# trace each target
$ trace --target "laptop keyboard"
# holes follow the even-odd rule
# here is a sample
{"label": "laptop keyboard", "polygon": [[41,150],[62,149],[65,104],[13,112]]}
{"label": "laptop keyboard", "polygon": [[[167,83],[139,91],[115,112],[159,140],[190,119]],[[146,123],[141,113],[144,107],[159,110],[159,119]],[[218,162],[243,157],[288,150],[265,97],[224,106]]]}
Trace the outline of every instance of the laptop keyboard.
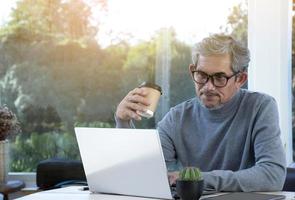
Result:
{"label": "laptop keyboard", "polygon": [[173,199],[177,200],[181,199],[180,198],[177,193],[176,189],[176,185],[172,185],[171,187],[170,185],[171,192]]}

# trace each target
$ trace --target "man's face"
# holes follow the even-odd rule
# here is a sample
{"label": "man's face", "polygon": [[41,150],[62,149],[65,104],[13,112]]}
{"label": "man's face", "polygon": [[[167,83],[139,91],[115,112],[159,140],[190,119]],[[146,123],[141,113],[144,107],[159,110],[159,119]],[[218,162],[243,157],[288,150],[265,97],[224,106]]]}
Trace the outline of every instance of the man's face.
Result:
{"label": "man's face", "polygon": [[[225,87],[218,87],[214,86],[212,82],[212,78],[209,78],[208,82],[204,84],[200,84],[195,82],[195,87],[197,95],[200,99],[204,106],[208,108],[215,108],[229,101],[234,95],[242,85],[245,81],[239,81],[235,76],[227,80],[228,81]],[[203,56],[201,55],[199,56],[199,60],[197,64],[196,70],[203,72],[209,75],[218,74],[223,74],[228,77],[232,76],[235,73],[231,69],[231,59],[230,55],[226,54],[224,55]],[[192,67],[191,68],[192,71]]]}

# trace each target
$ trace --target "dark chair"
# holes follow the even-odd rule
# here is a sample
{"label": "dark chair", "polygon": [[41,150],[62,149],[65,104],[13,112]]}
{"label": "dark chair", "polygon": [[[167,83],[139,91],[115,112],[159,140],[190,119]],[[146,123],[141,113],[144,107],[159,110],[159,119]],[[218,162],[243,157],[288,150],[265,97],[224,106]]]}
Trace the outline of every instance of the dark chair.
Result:
{"label": "dark chair", "polygon": [[283,187],[283,191],[295,191],[295,168],[287,168],[287,173],[285,182]]}
{"label": "dark chair", "polygon": [[50,159],[42,161],[37,165],[36,181],[38,188],[44,190],[53,189],[67,186],[72,185],[87,185],[86,178],[82,162],[81,161],[73,160],[58,159],[54,158],[55,159]]}

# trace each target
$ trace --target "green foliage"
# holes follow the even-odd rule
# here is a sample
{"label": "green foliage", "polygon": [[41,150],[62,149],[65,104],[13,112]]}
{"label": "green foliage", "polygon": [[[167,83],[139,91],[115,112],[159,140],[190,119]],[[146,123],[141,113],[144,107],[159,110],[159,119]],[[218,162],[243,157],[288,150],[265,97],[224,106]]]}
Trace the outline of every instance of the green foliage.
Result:
{"label": "green foliage", "polygon": [[16,9],[12,12],[11,19],[7,27],[1,31],[0,35],[9,33],[16,34],[21,38],[24,32],[29,33],[30,36],[26,38],[31,40],[36,37],[30,37],[33,36],[44,36],[61,40],[68,38],[68,39],[77,40],[84,38],[94,37],[97,31],[97,29],[89,23],[89,21],[91,14],[91,10],[89,6],[85,2],[81,0],[71,0],[67,1],[57,0],[19,0],[17,3]]}
{"label": "green foliage", "polygon": [[[73,159],[80,159],[80,153],[79,155],[78,145],[74,133],[64,132],[60,126],[60,132],[54,131],[49,132],[41,133],[34,132],[27,136],[21,135],[17,136],[14,142],[11,143],[11,159],[10,170],[16,172],[28,172],[35,171],[38,163],[43,160],[56,157],[60,158]],[[114,124],[96,121],[88,122],[76,123],[75,126],[89,127],[112,128]]]}
{"label": "green foliage", "polygon": [[179,180],[186,181],[197,181],[202,180],[201,172],[200,172],[199,168],[195,167],[186,167],[182,169],[179,174]]}
{"label": "green foliage", "polygon": [[149,82],[153,82],[154,80],[154,72],[156,56],[156,45],[155,41],[152,40],[148,42],[143,42],[137,45],[132,47],[128,52],[128,54],[125,63],[124,61],[124,66],[125,72],[128,72],[131,76],[129,77],[133,77],[133,79],[137,81],[136,85],[141,82],[147,81]]}
{"label": "green foliage", "polygon": [[[12,156],[11,171],[34,171],[37,163],[42,160],[53,157],[63,157],[72,159],[79,158],[79,154],[73,131],[74,126],[101,127],[114,127],[114,113],[117,105],[127,93],[142,82],[154,79],[156,61],[159,54],[157,46],[163,37],[159,31],[152,40],[131,46],[128,42],[123,40],[119,43],[111,45],[102,49],[97,42],[96,33],[99,29],[93,26],[93,21],[90,24],[91,8],[81,0],[19,0],[16,7],[12,12],[11,19],[7,24],[0,28],[0,100],[2,104],[7,104],[17,115],[22,127],[23,134],[17,137],[12,146]],[[193,85],[189,76],[187,68],[190,61],[190,47],[184,43],[178,41],[174,32],[171,29],[171,105],[174,105],[194,94]],[[155,128],[155,119],[142,120],[137,127],[144,128]],[[107,5],[105,0],[93,1],[93,5],[102,3],[105,10]]]}
{"label": "green foliage", "polygon": [[104,128],[114,128],[115,126],[115,124],[114,123],[110,123],[104,122],[95,121],[93,122],[77,122],[75,123],[75,127],[89,127]]}
{"label": "green foliage", "polygon": [[173,55],[172,53],[171,70],[171,78],[174,80],[170,82],[170,106],[174,106],[181,102],[182,102],[193,97],[195,97],[195,93],[194,84],[190,76],[189,67],[188,67],[191,62],[191,47],[184,43],[176,40],[175,38],[172,43],[172,49]]}
{"label": "green foliage", "polygon": [[242,41],[246,46],[247,44],[248,22],[248,19],[247,0],[245,0],[241,3],[240,3],[232,8],[230,12],[231,12],[229,16],[227,18],[227,24],[225,27],[221,27],[221,30],[227,33],[231,34],[240,41]]}
{"label": "green foliage", "polygon": [[79,155],[78,146],[75,138],[73,134],[67,133],[48,132],[41,134],[34,132],[27,138],[21,136],[17,136],[14,142],[15,143],[11,143],[11,159],[10,170],[16,172],[31,172],[36,170],[36,167],[39,162],[46,159],[55,157],[59,157],[71,159],[80,159]]}
{"label": "green foliage", "polygon": [[[295,16],[293,13],[292,20],[292,64],[293,72],[295,69],[294,69],[295,67],[295,61],[294,56],[295,58],[294,54],[295,56]],[[294,75],[294,71],[293,73]],[[293,84],[294,86],[294,83]]]}

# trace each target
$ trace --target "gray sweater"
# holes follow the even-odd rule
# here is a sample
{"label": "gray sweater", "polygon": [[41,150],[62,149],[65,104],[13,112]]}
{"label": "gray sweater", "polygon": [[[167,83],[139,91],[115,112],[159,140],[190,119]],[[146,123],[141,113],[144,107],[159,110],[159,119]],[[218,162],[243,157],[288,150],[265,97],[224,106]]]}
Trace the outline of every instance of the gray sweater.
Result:
{"label": "gray sweater", "polygon": [[281,190],[285,179],[285,155],[280,136],[280,132],[277,107],[274,99],[268,95],[244,90],[240,90],[232,99],[220,108],[211,110],[204,107],[200,104],[198,98],[191,99],[173,108],[169,112],[158,125],[158,130],[160,134],[164,155],[168,168],[172,165],[179,161],[182,166],[198,166],[202,170],[206,188],[221,191],[264,191]]}
{"label": "gray sweater", "polygon": [[[283,186],[286,172],[285,165],[285,155],[280,136],[280,132],[277,107],[275,100],[268,95],[241,89],[231,100],[218,109],[209,109],[202,106],[197,98],[190,99],[172,108],[158,124],[158,129],[160,136],[164,155],[167,167],[171,169],[176,165],[187,166],[197,166],[201,169],[205,184],[205,189],[209,190],[224,191],[272,191],[281,190]],[[117,127],[128,127],[128,125],[121,123],[117,121]]]}

